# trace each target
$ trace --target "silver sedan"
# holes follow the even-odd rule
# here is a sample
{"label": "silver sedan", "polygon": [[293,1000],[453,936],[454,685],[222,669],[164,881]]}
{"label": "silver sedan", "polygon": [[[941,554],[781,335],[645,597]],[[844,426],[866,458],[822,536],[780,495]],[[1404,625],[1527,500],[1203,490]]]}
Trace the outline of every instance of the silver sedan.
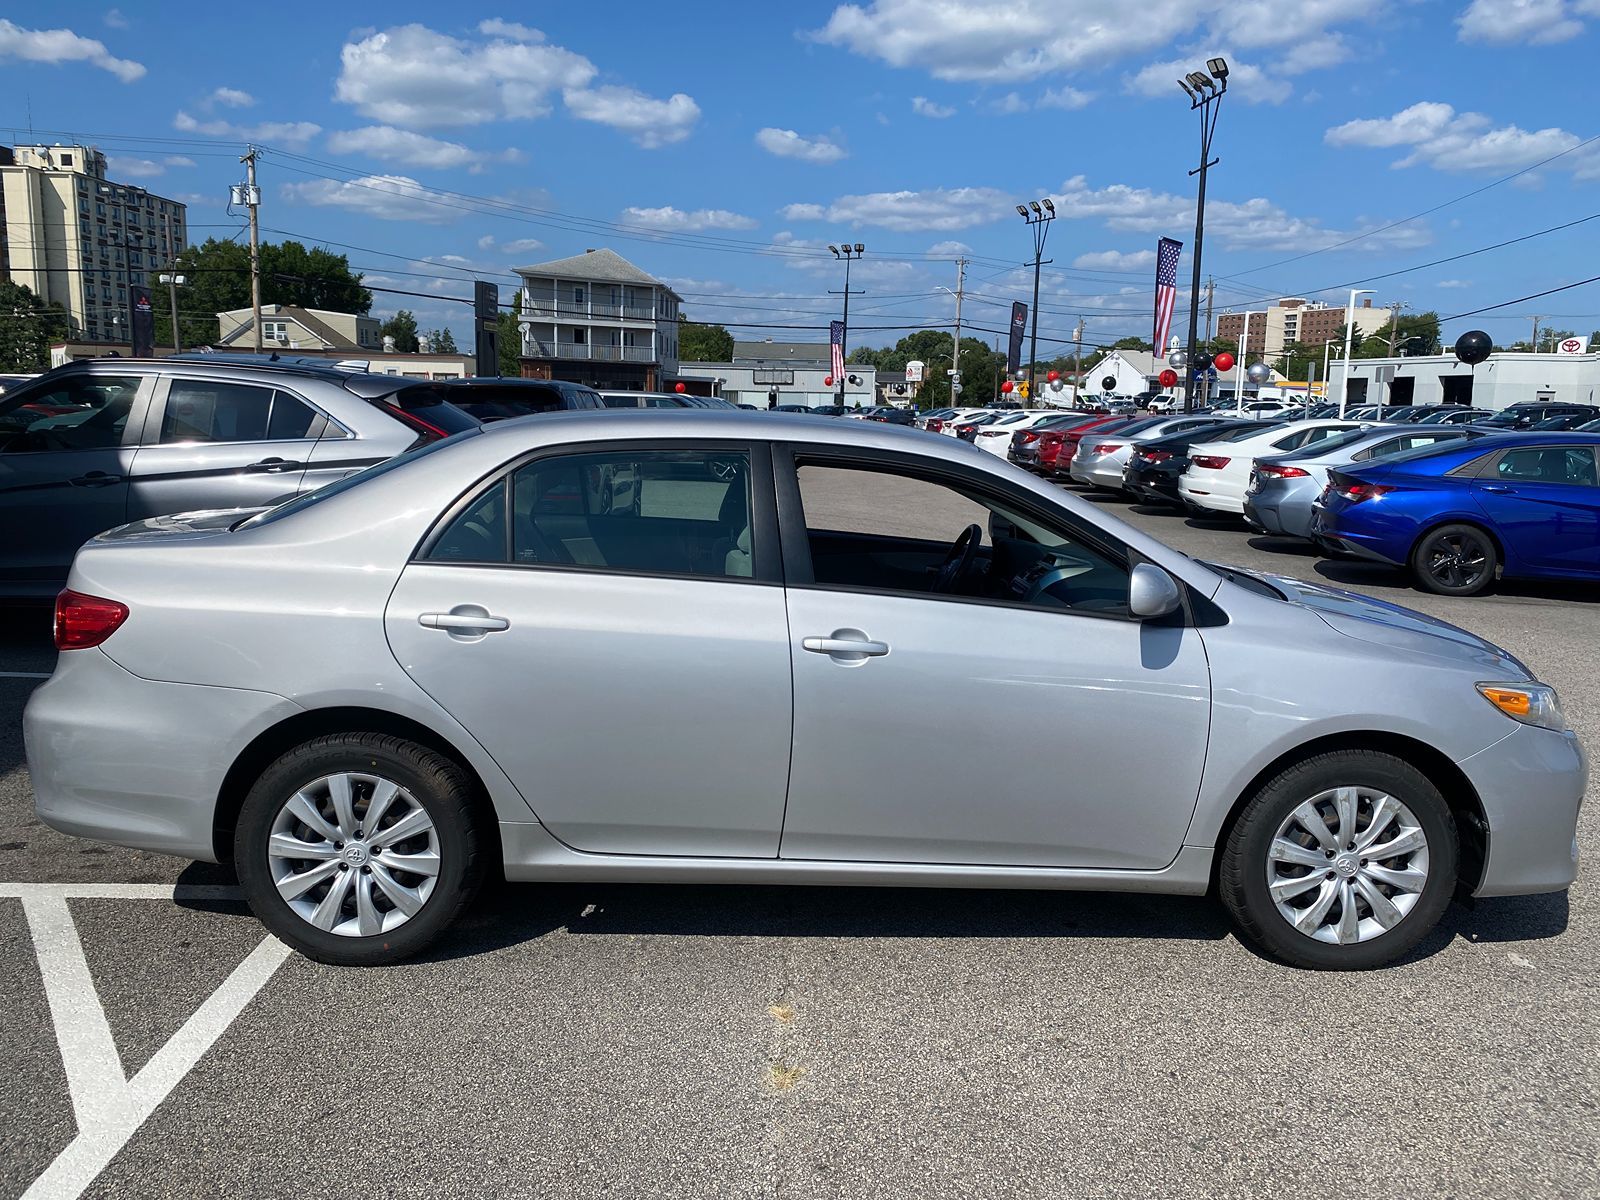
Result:
{"label": "silver sedan", "polygon": [[[489,873],[520,881],[611,880],[1218,892],[1244,936],[1286,962],[1312,968],[1372,968],[1407,952],[1434,926],[1458,886],[1479,897],[1562,890],[1573,881],[1585,758],[1551,690],[1495,645],[1411,612],[1314,585],[1206,565],[968,445],[874,424],[712,413],[552,414],[453,437],[272,510],[161,517],[100,535],[79,552],[56,613],[59,666],[26,707],[25,736],[40,818],[67,833],[208,861],[231,860],[252,908],[277,936],[324,962],[377,965],[413,955],[445,931]],[[1056,754],[995,759],[974,742],[1049,727]],[[974,738],[937,737],[952,711],[975,715]]]}
{"label": "silver sedan", "polygon": [[1137,444],[1170,434],[1222,423],[1224,419],[1207,416],[1177,416],[1173,417],[1150,417],[1127,424],[1106,433],[1092,432],[1080,439],[1069,469],[1069,475],[1075,482],[1121,491],[1125,469]]}

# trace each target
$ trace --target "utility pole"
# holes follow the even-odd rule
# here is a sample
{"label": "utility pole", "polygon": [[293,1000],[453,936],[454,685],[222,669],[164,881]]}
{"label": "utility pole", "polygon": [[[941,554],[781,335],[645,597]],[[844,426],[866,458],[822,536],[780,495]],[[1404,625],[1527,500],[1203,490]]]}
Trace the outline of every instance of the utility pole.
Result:
{"label": "utility pole", "polygon": [[952,406],[956,406],[958,397],[962,389],[959,363],[961,332],[961,316],[964,285],[965,261],[964,257],[957,260],[958,270],[958,283],[955,295],[956,300],[954,337],[951,375],[950,373]]}
{"label": "utility pole", "polygon": [[1085,325],[1085,319],[1080,316],[1073,331],[1074,353],[1074,363],[1072,405],[1077,408],[1081,371],[1081,346]]}
{"label": "utility pole", "polygon": [[172,341],[174,353],[181,352],[181,339],[177,293],[177,286],[182,277],[177,274],[177,254],[172,242],[170,214],[165,214],[164,219],[168,264],[168,273],[163,277],[168,284],[172,327]]}
{"label": "utility pole", "polygon": [[1538,339],[1539,325],[1543,318],[1543,315],[1536,315],[1531,318],[1532,322],[1532,337],[1531,346],[1533,354],[1538,352]]}
{"label": "utility pole", "polygon": [[1206,327],[1206,342],[1209,347],[1213,337],[1213,310],[1215,286],[1214,277],[1208,279],[1207,286],[1205,315]]}
{"label": "utility pole", "polygon": [[247,180],[243,200],[249,211],[251,288],[252,300],[254,350],[259,354],[263,349],[260,282],[259,229],[258,213],[259,197],[256,175],[257,150],[250,145],[247,154],[240,159],[247,166]]}
{"label": "utility pole", "polygon": [[1390,333],[1387,340],[1389,357],[1393,357],[1398,334],[1398,317],[1401,310],[1410,306],[1397,300],[1388,306],[1391,311]]}

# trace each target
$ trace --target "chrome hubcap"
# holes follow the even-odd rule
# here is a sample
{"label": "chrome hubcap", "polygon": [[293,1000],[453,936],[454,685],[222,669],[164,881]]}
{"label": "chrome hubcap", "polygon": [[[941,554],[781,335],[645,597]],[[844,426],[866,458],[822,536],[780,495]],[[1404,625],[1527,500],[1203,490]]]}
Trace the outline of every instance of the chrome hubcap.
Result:
{"label": "chrome hubcap", "polygon": [[1330,944],[1352,944],[1376,938],[1395,927],[1415,907],[1427,883],[1429,864],[1428,841],[1414,814],[1404,803],[1378,789],[1340,787],[1317,794],[1299,806],[1282,822],[1270,846],[1266,871],[1268,888],[1279,914],[1300,933]]}
{"label": "chrome hubcap", "polygon": [[321,778],[298,791],[281,807],[272,825],[267,850],[269,869],[276,888],[292,911],[316,928],[343,936],[373,936],[393,931],[421,911],[434,890],[440,870],[439,836],[426,810],[407,790],[387,779],[368,773],[344,773]]}

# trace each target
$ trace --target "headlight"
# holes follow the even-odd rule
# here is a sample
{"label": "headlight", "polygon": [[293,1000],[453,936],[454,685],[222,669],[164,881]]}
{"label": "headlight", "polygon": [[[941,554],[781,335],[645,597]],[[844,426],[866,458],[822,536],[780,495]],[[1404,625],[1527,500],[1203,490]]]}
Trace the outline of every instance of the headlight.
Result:
{"label": "headlight", "polygon": [[1520,722],[1563,733],[1568,727],[1555,690],[1547,685],[1535,683],[1525,684],[1504,684],[1480,682],[1475,685],[1486,700],[1506,715]]}

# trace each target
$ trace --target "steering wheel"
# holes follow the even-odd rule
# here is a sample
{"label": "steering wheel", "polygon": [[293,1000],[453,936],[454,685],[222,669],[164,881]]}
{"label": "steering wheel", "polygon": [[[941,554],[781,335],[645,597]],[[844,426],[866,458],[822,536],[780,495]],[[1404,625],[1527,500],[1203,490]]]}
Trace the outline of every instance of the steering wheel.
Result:
{"label": "steering wheel", "polygon": [[981,527],[974,523],[965,528],[952,546],[936,574],[932,589],[936,593],[947,593],[953,590],[971,568],[981,544],[982,534]]}

